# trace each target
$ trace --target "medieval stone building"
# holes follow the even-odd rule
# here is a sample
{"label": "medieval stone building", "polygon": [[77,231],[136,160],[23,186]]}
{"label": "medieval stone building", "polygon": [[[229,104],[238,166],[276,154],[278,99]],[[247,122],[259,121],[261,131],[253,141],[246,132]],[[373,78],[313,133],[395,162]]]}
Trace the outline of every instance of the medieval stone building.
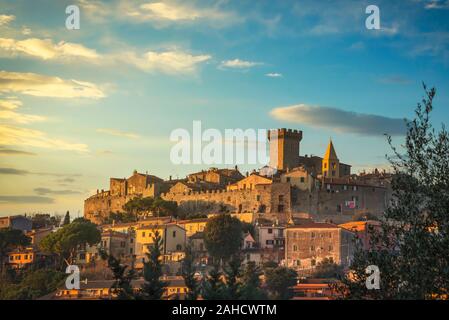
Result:
{"label": "medieval stone building", "polygon": [[389,182],[383,175],[380,183],[376,183],[376,175],[365,176],[351,175],[351,166],[340,162],[331,140],[323,157],[313,156],[300,156],[300,142],[303,136],[302,131],[283,128],[269,131],[268,138],[270,142],[270,174],[264,174],[262,170],[243,177],[237,167],[230,169],[213,168],[190,174],[185,179],[175,180],[164,180],[152,175],[142,174],[135,171],[131,177],[120,179],[110,178],[110,191],[103,190],[85,200],[84,215],[88,219],[100,224],[112,212],[121,212],[126,202],[135,197],[160,197],[165,200],[177,202],[179,210],[189,213],[258,213],[273,217],[288,214],[291,218],[308,216],[317,221],[331,221],[335,223],[349,222],[355,215],[366,214],[380,215],[385,211],[389,197]]}

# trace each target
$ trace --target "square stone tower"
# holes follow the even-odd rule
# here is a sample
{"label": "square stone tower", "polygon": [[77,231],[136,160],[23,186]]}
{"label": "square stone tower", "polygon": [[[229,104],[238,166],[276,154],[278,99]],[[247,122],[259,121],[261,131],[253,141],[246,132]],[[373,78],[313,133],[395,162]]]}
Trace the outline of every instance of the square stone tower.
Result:
{"label": "square stone tower", "polygon": [[268,130],[268,139],[270,143],[270,166],[278,170],[283,171],[297,167],[299,163],[300,142],[302,139],[302,131],[283,128],[282,129]]}

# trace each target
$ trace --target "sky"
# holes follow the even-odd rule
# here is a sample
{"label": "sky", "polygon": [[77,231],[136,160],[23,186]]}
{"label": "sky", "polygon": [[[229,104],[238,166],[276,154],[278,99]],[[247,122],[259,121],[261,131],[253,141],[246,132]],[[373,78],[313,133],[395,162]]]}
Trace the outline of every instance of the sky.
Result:
{"label": "sky", "polygon": [[[168,138],[177,127],[192,131],[193,121],[201,121],[202,129],[262,129],[287,127],[304,131],[299,154],[323,155],[331,137],[341,162],[352,164],[353,172],[389,167],[384,156],[390,152],[384,133],[392,134],[395,145],[400,145],[404,137],[404,118],[410,119],[417,103],[423,96],[422,82],[437,89],[432,118],[436,127],[449,123],[449,1],[410,0],[406,1],[251,1],[247,0],[231,1],[123,1],[77,0],[65,1],[0,1],[0,215],[43,212],[61,214],[69,210],[72,217],[83,216],[83,200],[99,189],[109,189],[109,177],[129,177],[135,169],[164,178],[181,178],[190,172],[210,166],[206,165],[176,165],[170,161],[170,151],[174,144]],[[380,9],[380,30],[366,29],[366,6],[374,5]],[[66,8],[74,4],[80,9],[80,29],[66,29]],[[241,171],[249,170],[258,166],[241,165]]]}

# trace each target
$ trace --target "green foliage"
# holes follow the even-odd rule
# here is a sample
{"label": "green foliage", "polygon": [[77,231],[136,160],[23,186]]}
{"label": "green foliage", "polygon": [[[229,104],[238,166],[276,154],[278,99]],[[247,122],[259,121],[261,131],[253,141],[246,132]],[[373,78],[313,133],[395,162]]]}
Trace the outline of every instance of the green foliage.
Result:
{"label": "green foliage", "polygon": [[31,217],[32,223],[32,227],[33,229],[37,229],[54,226],[52,227],[58,227],[60,224],[61,220],[61,216],[55,215],[51,216],[50,214],[35,214]]}
{"label": "green foliage", "polygon": [[18,275],[14,281],[7,281],[3,278],[0,282],[0,300],[14,300],[18,299],[23,300],[35,299],[55,291],[63,282],[66,276],[64,273],[48,269],[40,269],[33,271],[34,270],[25,271],[24,274]]}
{"label": "green foliage", "polygon": [[221,300],[226,299],[226,289],[222,280],[222,274],[219,270],[219,266],[215,265],[213,269],[209,273],[207,279],[203,282],[202,291],[202,295],[203,299],[208,300]]}
{"label": "green foliage", "polygon": [[293,291],[291,287],[295,285],[297,280],[297,274],[295,270],[285,267],[278,267],[274,268],[267,268],[265,272],[266,281],[266,285],[271,297],[274,299],[287,300],[293,297]]}
{"label": "green foliage", "polygon": [[313,277],[318,278],[335,278],[340,279],[343,275],[343,268],[334,262],[332,258],[324,258],[323,260],[318,263],[313,273]]}
{"label": "green foliage", "polygon": [[80,246],[86,244],[93,245],[99,243],[101,239],[101,234],[96,225],[82,218],[78,218],[71,223],[64,226],[56,232],[51,233],[40,241],[40,249],[44,252],[57,254],[60,258],[66,260],[67,264],[72,264],[76,249]]}
{"label": "green foliage", "polygon": [[353,221],[361,221],[376,220],[376,221],[380,219],[375,215],[371,213],[365,213],[359,212],[361,213],[356,213],[352,218]]}
{"label": "green foliage", "polygon": [[255,230],[255,226],[253,224],[245,222],[242,222],[242,229],[243,233],[250,233],[253,238],[255,238],[256,234]]}
{"label": "green foliage", "polygon": [[119,300],[132,300],[136,299],[136,295],[133,289],[131,281],[136,278],[136,272],[132,269],[127,270],[128,266],[121,264],[121,260],[110,255],[107,257],[108,261],[108,266],[111,270],[115,281],[111,287]]}
{"label": "green foliage", "polygon": [[[433,100],[436,93],[435,89],[428,90],[424,85],[425,96],[415,111],[415,118],[407,122],[407,132],[403,148],[400,152],[393,146],[391,137],[387,138],[395,156],[388,158],[394,171],[394,176],[392,181],[393,199],[381,223],[381,227],[371,231],[371,249],[364,251],[361,245],[357,247],[351,269],[351,277],[344,277],[342,286],[337,288],[349,299],[433,299],[449,295],[449,135],[444,127],[437,133],[433,128],[430,121],[430,114],[433,108]],[[370,265],[377,265],[380,271],[380,290],[367,290],[366,285],[367,275],[364,270]]]}
{"label": "green foliage", "polygon": [[19,230],[9,229],[0,229],[0,271],[3,271],[3,264],[4,266],[3,260],[7,253],[11,250],[17,247],[22,247],[30,245],[31,239],[22,233],[24,232]]}
{"label": "green foliage", "polygon": [[160,261],[161,257],[162,238],[158,231],[156,231],[153,237],[153,244],[149,247],[149,251],[147,254],[148,261],[144,262],[143,274],[145,282],[142,286],[141,291],[143,299],[150,300],[160,300],[164,292],[167,283],[160,280],[162,273],[162,265]]}
{"label": "green foliage", "polygon": [[188,292],[186,295],[186,300],[196,300],[198,296],[199,292],[199,286],[198,282],[195,278],[194,256],[191,245],[187,244],[185,251],[185,256],[182,262],[182,275],[184,279],[186,287],[188,288]]}
{"label": "green foliage", "polygon": [[242,224],[238,219],[226,214],[221,214],[212,218],[208,221],[204,230],[204,239],[205,245],[210,255],[214,258],[226,260],[228,259],[239,251],[241,245],[242,231]]}
{"label": "green foliage", "polygon": [[64,218],[63,223],[63,225],[67,225],[70,224],[70,215],[69,211],[67,211]]}
{"label": "green foliage", "polygon": [[149,212],[153,212],[154,215],[159,217],[164,216],[176,216],[177,208],[177,203],[173,201],[166,201],[159,197],[155,198],[149,197],[136,197],[127,202],[122,208],[129,214],[135,217],[136,221],[141,214]]}
{"label": "green foliage", "polygon": [[105,224],[112,224],[113,222],[117,223],[121,223],[136,222],[137,220],[136,216],[133,214],[129,212],[119,212],[113,213],[113,212],[102,222]]}
{"label": "green foliage", "polygon": [[242,285],[240,293],[240,300],[262,300],[267,298],[263,290],[259,289],[261,285],[260,280],[261,271],[252,260],[246,264],[242,277]]}
{"label": "green foliage", "polygon": [[236,300],[240,298],[240,292],[241,284],[239,280],[241,273],[241,266],[242,260],[237,254],[232,256],[232,257],[228,262],[224,269],[225,281],[224,294],[227,299]]}

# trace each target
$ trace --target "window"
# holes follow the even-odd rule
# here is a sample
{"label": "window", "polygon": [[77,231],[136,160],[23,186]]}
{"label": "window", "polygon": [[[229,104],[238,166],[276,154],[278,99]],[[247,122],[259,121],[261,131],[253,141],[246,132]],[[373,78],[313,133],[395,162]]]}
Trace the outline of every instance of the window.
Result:
{"label": "window", "polygon": [[172,234],[174,239],[176,236],[176,231],[175,232],[174,230]]}
{"label": "window", "polygon": [[27,260],[28,260],[28,255],[24,255],[24,259]]}
{"label": "window", "polygon": [[270,228],[267,230],[268,234],[272,234],[273,233],[273,229]]}
{"label": "window", "polygon": [[182,249],[182,245],[180,244],[179,244],[176,246],[176,250],[179,251],[183,250]]}
{"label": "window", "polygon": [[339,203],[337,206],[337,212],[340,213],[342,212],[342,207]]}
{"label": "window", "polygon": [[324,169],[327,169],[327,163],[324,163]]}
{"label": "window", "polygon": [[291,180],[290,176],[289,178],[288,176],[286,179],[286,182],[290,182]]}
{"label": "window", "polygon": [[130,254],[133,254],[133,248],[130,248],[129,250]]}
{"label": "window", "polygon": [[332,245],[329,245],[328,250],[328,251],[332,251],[333,249]]}
{"label": "window", "polygon": [[347,191],[345,190],[347,190],[347,185],[343,185],[343,190]]}
{"label": "window", "polygon": [[269,245],[273,245],[274,243],[274,241],[272,240],[266,240],[266,244]]}
{"label": "window", "polygon": [[300,180],[301,183],[304,183],[305,182],[305,178],[303,177],[301,177]]}
{"label": "window", "polygon": [[142,232],[142,237],[145,237],[146,236],[145,232]]}
{"label": "window", "polygon": [[133,243],[133,240],[135,239],[131,238],[130,239],[130,243]]}
{"label": "window", "polygon": [[316,265],[316,261],[317,260],[313,259],[311,261],[311,266],[315,266]]}
{"label": "window", "polygon": [[278,212],[281,213],[284,211],[284,206],[282,205],[278,205]]}
{"label": "window", "polygon": [[315,247],[313,245],[310,247],[310,251],[313,252],[315,251]]}
{"label": "window", "polygon": [[293,245],[293,250],[294,252],[298,251],[298,249],[297,245]]}
{"label": "window", "polygon": [[279,197],[279,202],[282,202],[284,200],[284,196],[283,195],[279,195],[278,199]]}
{"label": "window", "polygon": [[260,195],[256,195],[256,201],[260,201],[261,197]]}
{"label": "window", "polygon": [[332,170],[332,176],[335,176],[336,175],[336,171],[334,170]]}
{"label": "window", "polygon": [[312,232],[311,234],[311,238],[315,238],[315,232]]}
{"label": "window", "polygon": [[123,248],[126,246],[126,242],[124,241],[123,241],[120,243],[120,247]]}

